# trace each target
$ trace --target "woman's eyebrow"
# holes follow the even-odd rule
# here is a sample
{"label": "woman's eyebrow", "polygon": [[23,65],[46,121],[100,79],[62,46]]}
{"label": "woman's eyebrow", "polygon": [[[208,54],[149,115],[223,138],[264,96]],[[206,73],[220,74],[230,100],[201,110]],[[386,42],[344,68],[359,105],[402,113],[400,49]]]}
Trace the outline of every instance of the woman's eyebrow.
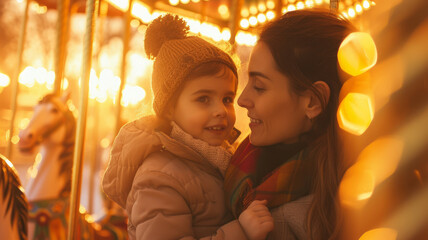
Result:
{"label": "woman's eyebrow", "polygon": [[268,80],[270,80],[270,78],[262,73],[261,72],[251,71],[250,73],[249,71],[249,76],[252,77],[256,77],[256,76],[264,78]]}

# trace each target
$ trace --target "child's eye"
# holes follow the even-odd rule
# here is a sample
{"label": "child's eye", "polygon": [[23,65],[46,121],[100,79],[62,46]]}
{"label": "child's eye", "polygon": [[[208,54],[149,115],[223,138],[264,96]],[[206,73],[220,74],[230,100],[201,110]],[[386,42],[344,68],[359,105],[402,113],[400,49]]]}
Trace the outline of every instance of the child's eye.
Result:
{"label": "child's eye", "polygon": [[225,97],[223,100],[224,103],[233,103],[234,99],[233,97]]}
{"label": "child's eye", "polygon": [[208,96],[202,96],[200,97],[199,97],[195,100],[198,102],[204,103],[208,103],[209,101],[209,100]]}

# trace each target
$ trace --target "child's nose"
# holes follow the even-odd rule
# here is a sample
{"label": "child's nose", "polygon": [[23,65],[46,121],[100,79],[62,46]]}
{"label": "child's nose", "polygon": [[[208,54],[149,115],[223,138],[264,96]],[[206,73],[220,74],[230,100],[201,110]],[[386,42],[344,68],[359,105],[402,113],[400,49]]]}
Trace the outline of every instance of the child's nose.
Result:
{"label": "child's nose", "polygon": [[215,108],[214,115],[216,117],[226,117],[227,115],[227,110],[225,105],[223,104],[217,104]]}

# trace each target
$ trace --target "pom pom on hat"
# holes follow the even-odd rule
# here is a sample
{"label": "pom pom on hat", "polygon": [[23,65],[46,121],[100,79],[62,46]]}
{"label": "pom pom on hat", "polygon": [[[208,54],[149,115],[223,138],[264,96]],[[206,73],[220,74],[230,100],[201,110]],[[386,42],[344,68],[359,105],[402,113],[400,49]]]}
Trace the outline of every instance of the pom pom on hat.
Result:
{"label": "pom pom on hat", "polygon": [[182,39],[186,38],[189,30],[189,27],[184,20],[176,16],[170,15],[172,14],[168,14],[163,16],[156,18],[148,27],[146,31],[144,43],[145,50],[147,55],[150,59],[154,59],[158,54],[162,46],[166,41],[173,40]]}

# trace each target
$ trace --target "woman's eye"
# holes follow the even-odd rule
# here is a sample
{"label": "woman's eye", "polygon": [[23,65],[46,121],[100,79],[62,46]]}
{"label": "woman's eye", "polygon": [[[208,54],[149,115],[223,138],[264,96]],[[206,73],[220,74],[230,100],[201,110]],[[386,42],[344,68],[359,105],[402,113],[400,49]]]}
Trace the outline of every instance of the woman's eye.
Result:
{"label": "woman's eye", "polygon": [[254,78],[255,79],[252,79],[251,83],[252,83],[251,85],[254,90],[258,93],[261,93],[266,90],[263,83],[261,83],[261,81]]}
{"label": "woman's eye", "polygon": [[256,91],[260,93],[264,91],[265,91],[265,89],[260,87],[254,86],[253,87]]}

